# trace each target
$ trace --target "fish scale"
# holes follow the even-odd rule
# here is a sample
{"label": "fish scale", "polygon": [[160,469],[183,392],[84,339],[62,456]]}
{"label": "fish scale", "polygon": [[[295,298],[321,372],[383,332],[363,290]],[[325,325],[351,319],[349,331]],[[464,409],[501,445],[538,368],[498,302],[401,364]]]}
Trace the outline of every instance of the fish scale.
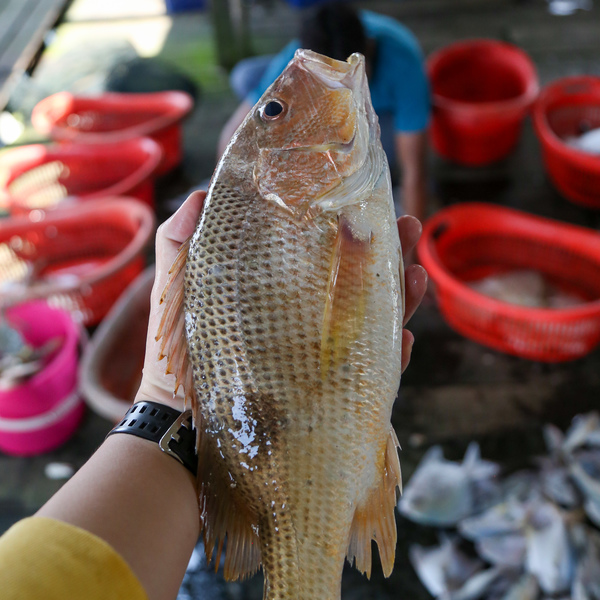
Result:
{"label": "fish scale", "polygon": [[[371,540],[378,543],[385,575],[392,571],[396,536],[394,509],[400,478],[396,438],[389,421],[400,378],[403,301],[400,248],[387,167],[368,93],[363,59],[355,54],[345,64],[302,50],[239,128],[215,172],[196,231],[181,251],[164,295],[169,303],[183,297],[183,307],[166,309],[164,351],[169,357],[186,355],[175,367],[177,380],[191,397],[198,434],[201,525],[209,559],[227,537],[225,575],[228,580],[249,575],[263,563],[265,600],[339,600],[343,565],[346,555],[362,572],[371,573]],[[274,98],[282,104],[282,127],[260,107]],[[178,337],[177,310],[185,322],[185,346]]]}

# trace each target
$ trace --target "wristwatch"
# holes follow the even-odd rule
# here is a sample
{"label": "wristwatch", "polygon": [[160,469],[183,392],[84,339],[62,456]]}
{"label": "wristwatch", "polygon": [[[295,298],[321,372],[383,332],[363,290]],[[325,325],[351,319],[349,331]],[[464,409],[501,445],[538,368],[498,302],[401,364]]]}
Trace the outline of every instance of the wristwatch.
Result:
{"label": "wristwatch", "polygon": [[124,433],[134,435],[157,443],[162,451],[176,459],[195,475],[197,474],[198,460],[196,452],[196,431],[193,427],[191,410],[187,410],[183,413],[166,405],[150,401],[141,401],[132,405],[120,423],[111,430],[107,436],[118,433]]}

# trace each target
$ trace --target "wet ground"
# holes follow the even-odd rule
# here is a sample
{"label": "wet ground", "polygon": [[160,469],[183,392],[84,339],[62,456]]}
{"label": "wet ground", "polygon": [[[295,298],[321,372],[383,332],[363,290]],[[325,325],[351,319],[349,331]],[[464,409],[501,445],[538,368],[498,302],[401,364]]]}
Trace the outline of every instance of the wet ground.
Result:
{"label": "wet ground", "polygon": [[[401,457],[405,479],[409,478],[423,452],[433,443],[442,443],[448,458],[460,459],[470,439],[479,440],[483,457],[499,462],[507,472],[530,464],[532,456],[543,451],[541,424],[551,422],[564,429],[575,414],[597,407],[600,387],[600,350],[570,363],[550,364],[529,361],[490,350],[455,333],[446,325],[429,293],[410,324],[416,338],[411,365],[405,375],[392,418],[403,448]],[[125,39],[140,53],[158,53],[191,75],[202,88],[201,100],[185,126],[185,158],[180,170],[157,184],[159,216],[168,215],[176,198],[211,175],[214,164],[214,148],[221,126],[237,102],[228,88],[226,74],[215,65],[208,19],[204,12],[165,16],[161,1],[148,2],[139,15],[140,3],[107,3],[103,15],[87,1],[74,2],[68,20],[47,51],[49,62],[78,37],[90,39],[92,44],[110,34],[114,48]],[[541,83],[572,74],[600,74],[600,6],[565,17],[550,16],[545,0],[393,0],[358,3],[398,17],[416,33],[426,54],[459,38],[490,37],[516,43],[529,53],[537,67]],[[455,166],[429,153],[432,210],[466,200],[489,201],[596,229],[600,227],[600,213],[582,209],[564,200],[553,188],[545,175],[531,121],[526,119],[519,146],[511,157],[491,167],[475,169]],[[112,424],[89,412],[80,430],[70,442],[52,454],[28,459],[0,456],[0,532],[20,517],[33,513],[62,483],[45,478],[44,467],[51,461],[65,461],[78,468],[102,440]],[[400,518],[396,568],[391,578],[385,581],[376,567],[371,582],[349,569],[343,583],[345,599],[429,598],[407,561],[407,548],[411,542],[435,542],[435,533]],[[261,577],[242,584],[224,584],[218,576],[208,575],[200,551],[193,558],[179,598],[260,599]],[[294,31],[298,12],[275,0],[252,7],[251,29],[256,50],[276,51]],[[152,41],[163,35],[162,49],[151,48],[148,41],[132,41],[136,28]],[[40,94],[48,89],[48,79],[34,91]]]}

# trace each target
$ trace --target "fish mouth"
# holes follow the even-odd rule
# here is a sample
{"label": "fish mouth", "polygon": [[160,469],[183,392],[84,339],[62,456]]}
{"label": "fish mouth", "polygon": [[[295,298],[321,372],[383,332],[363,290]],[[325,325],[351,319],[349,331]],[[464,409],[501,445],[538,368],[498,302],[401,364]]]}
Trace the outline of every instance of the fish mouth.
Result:
{"label": "fish mouth", "polygon": [[359,53],[354,53],[345,61],[339,61],[306,49],[298,49],[295,54],[295,58],[302,67],[316,76],[326,85],[331,88],[345,87],[355,91],[359,89],[365,75],[365,60],[363,55]]}

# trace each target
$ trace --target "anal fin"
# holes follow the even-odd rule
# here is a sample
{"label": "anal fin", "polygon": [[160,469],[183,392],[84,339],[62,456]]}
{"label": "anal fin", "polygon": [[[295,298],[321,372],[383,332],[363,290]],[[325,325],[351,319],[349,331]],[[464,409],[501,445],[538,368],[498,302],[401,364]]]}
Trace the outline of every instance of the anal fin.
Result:
{"label": "anal fin", "polygon": [[225,542],[224,578],[229,581],[251,577],[261,566],[261,556],[257,520],[246,504],[236,498],[235,485],[224,471],[221,474],[222,464],[210,451],[205,434],[200,434],[198,453],[199,463],[198,484],[201,527],[207,560],[210,564],[216,548],[215,571],[219,568],[221,553]]}
{"label": "anal fin", "polygon": [[394,429],[391,425],[385,452],[385,460],[379,483],[374,489],[365,503],[357,508],[353,520],[347,557],[351,565],[354,561],[358,570],[370,577],[372,565],[371,545],[372,539],[377,543],[384,575],[387,578],[393,570],[397,537],[397,533],[395,517],[396,495],[396,487],[400,490],[402,486],[400,464],[397,450],[399,443]]}

